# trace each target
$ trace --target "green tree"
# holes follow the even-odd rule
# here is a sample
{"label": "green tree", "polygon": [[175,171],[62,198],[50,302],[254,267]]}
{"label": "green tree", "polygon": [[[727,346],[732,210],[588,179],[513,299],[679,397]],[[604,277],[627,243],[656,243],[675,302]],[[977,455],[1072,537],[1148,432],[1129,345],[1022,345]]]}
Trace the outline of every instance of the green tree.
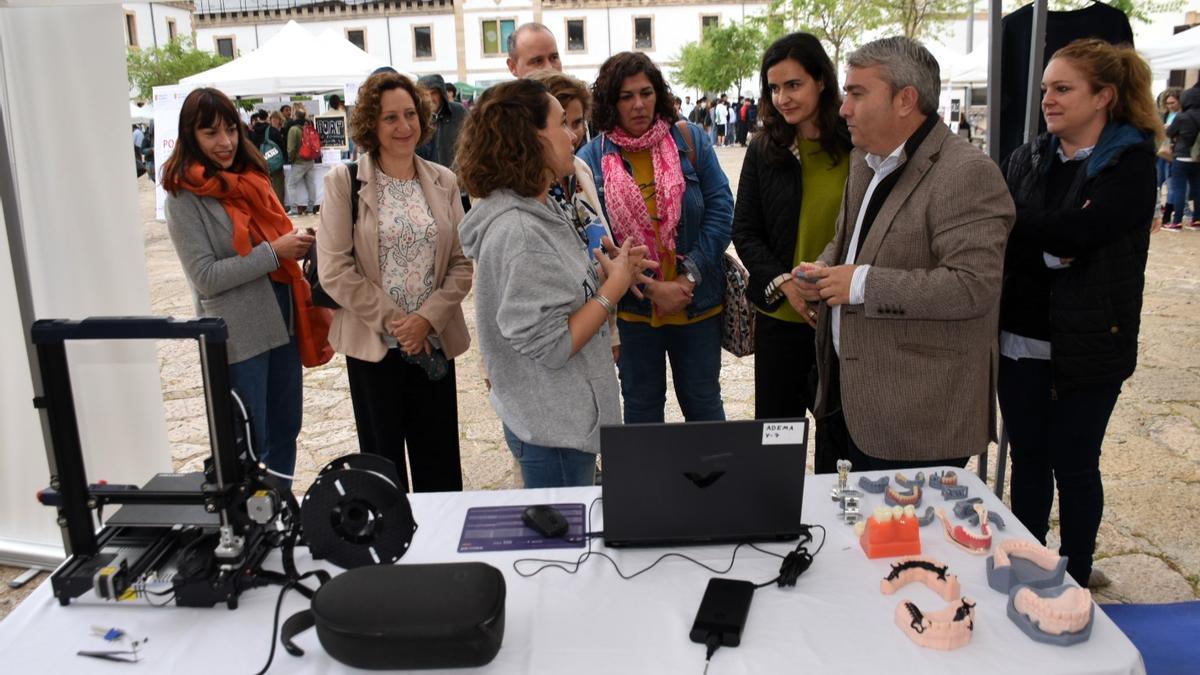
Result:
{"label": "green tree", "polygon": [[714,26],[706,29],[700,42],[691,42],[684,45],[675,59],[677,65],[673,77],[686,86],[709,92],[723,92],[740,83],[757,71],[763,43],[762,31],[756,26],[749,23],[733,23],[726,26]]}
{"label": "green tree", "polygon": [[169,42],[161,48],[131,49],[127,51],[127,68],[130,85],[138,91],[138,96],[149,101],[152,97],[152,87],[177,84],[182,78],[208,70],[230,60],[212,53],[196,49],[188,38],[180,38]]}
{"label": "green tree", "polygon": [[878,0],[772,0],[765,14],[750,20],[760,26],[768,43],[789,32],[802,31],[815,35],[829,50],[836,69],[844,52],[849,48],[859,44],[865,32],[878,28],[881,24],[882,11]]}
{"label": "green tree", "polygon": [[963,16],[970,6],[968,0],[877,0],[884,24],[894,26],[899,34],[917,40],[932,37],[938,34],[947,21]]}

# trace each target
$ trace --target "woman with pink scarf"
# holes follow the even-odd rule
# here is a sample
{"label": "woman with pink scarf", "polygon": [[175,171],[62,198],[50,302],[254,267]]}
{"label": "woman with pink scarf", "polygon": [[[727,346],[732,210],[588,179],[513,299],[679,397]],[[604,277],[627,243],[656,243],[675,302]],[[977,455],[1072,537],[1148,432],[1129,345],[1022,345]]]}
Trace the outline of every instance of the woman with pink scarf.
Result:
{"label": "woman with pink scarf", "polygon": [[678,119],[673,106],[674,97],[658,68],[642,53],[625,52],[610,57],[601,68],[593,88],[593,124],[600,134],[578,152],[594,173],[603,208],[618,244],[627,239],[649,248],[648,257],[659,263],[659,269],[620,299],[617,321],[623,344],[618,362],[626,423],[663,422],[666,396],[666,361],[670,360],[676,397],[687,421],[724,420],[720,386],[721,314],[725,285],[721,261],[732,235],[733,197],[711,143],[700,127]]}

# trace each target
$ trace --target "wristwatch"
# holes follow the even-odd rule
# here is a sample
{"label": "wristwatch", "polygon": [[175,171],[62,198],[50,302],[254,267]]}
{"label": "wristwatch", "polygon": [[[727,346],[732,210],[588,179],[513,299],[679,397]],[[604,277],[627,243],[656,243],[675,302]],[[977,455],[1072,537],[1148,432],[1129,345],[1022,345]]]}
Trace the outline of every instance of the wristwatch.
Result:
{"label": "wristwatch", "polygon": [[683,273],[684,278],[694,286],[698,285],[698,281],[692,271],[685,268],[684,275]]}

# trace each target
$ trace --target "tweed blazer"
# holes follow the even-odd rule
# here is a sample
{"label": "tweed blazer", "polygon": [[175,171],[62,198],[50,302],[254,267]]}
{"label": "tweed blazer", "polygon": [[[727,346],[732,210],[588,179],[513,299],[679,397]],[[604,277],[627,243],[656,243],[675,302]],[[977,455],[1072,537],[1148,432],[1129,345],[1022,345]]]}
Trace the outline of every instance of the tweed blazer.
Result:
{"label": "tweed blazer", "polygon": [[[335,313],[329,336],[330,343],[338,353],[366,361],[377,362],[386,357],[388,346],[383,337],[389,334],[388,324],[406,315],[382,287],[379,253],[378,189],[372,157],[362,154],[358,161],[358,176],[360,180],[358,222],[351,224],[349,168],[344,164],[334,167],[325,178],[325,192],[317,238],[319,272],[322,288],[342,306]],[[461,305],[472,284],[473,264],[463,253],[459,240],[458,225],[464,214],[456,179],[451,170],[416,157],[416,174],[438,227],[433,280],[434,292],[416,312],[431,323],[433,335],[439,337],[446,358],[454,358],[466,351],[470,341]]]}
{"label": "tweed blazer", "polygon": [[229,364],[240,362],[289,342],[289,330],[279,306],[268,275],[278,267],[278,261],[268,242],[257,244],[246,257],[238,255],[233,247],[233,225],[219,199],[198,196],[182,189],[177,194],[166,196],[165,209],[168,232],[192,292],[196,316],[224,318],[229,334],[227,346]]}
{"label": "tweed blazer", "polygon": [[[865,304],[843,306],[840,333],[840,401],[829,399],[829,375],[835,359],[829,307],[822,303],[818,317],[817,343],[819,378],[816,413],[819,418],[842,408],[851,437],[868,455],[891,460],[939,460],[981,453],[996,434],[995,386],[998,363],[998,313],[1006,241],[1015,219],[1015,207],[997,165],[939,121],[919,145],[877,215],[855,263],[871,265],[865,281]],[[844,262],[857,216],[873,174],[861,150],[854,150],[836,234],[819,259],[831,266]]]}

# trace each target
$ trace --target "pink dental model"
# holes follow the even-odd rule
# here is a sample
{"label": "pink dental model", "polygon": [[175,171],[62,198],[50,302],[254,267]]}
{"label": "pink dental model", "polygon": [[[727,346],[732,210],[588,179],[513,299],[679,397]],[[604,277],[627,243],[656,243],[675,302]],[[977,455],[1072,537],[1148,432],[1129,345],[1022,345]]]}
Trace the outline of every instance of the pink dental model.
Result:
{"label": "pink dental model", "polygon": [[1029,619],[1041,633],[1055,636],[1080,632],[1088,625],[1092,616],[1092,597],[1090,591],[1071,585],[1056,597],[1043,597],[1034,592],[1031,588],[1023,587],[1016,591],[1013,600],[1014,608]]}
{"label": "pink dental model", "polygon": [[964,597],[940,610],[926,614],[910,601],[906,601],[897,606],[895,613],[895,619],[898,626],[917,645],[928,648],[944,650],[952,650],[965,646],[970,640],[973,633],[975,613],[975,603]]}
{"label": "pink dental model", "polygon": [[944,600],[951,601],[961,596],[961,586],[957,575],[948,573],[948,566],[932,558],[912,557],[892,563],[889,575],[880,582],[881,592],[888,595],[893,594],[908,584],[916,582],[922,583],[939,594]]}
{"label": "pink dental model", "polygon": [[971,532],[961,525],[952,525],[943,510],[939,509],[936,514],[942,520],[946,539],[969,553],[980,555],[986,554],[990,550],[992,542],[992,535],[990,525],[988,521],[987,510],[981,503],[976,503],[973,508],[979,516],[980,521],[978,534]]}

